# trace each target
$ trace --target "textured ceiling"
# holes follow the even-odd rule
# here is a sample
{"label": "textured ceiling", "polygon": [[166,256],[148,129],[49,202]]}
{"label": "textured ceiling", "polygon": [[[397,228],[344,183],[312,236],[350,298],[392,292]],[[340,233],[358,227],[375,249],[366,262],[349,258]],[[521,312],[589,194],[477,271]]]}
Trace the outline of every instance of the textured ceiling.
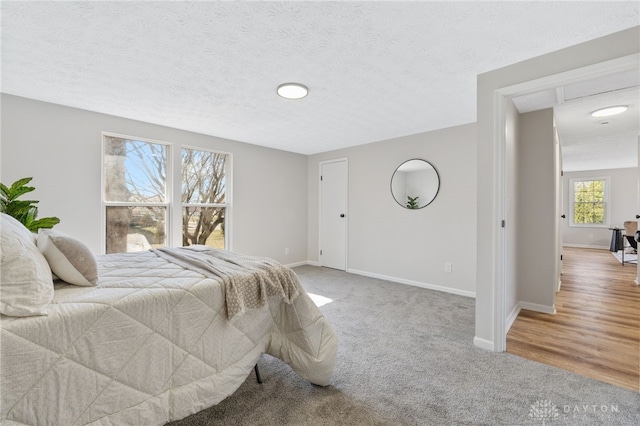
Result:
{"label": "textured ceiling", "polygon": [[[519,112],[524,113],[545,108],[554,108],[554,116],[562,151],[564,171],[595,170],[634,167],[638,167],[638,135],[640,135],[640,68],[604,76],[598,78],[558,87],[517,97],[513,99]],[[622,114],[605,118],[593,118],[591,112],[601,108],[615,105],[626,105],[630,108]]]}
{"label": "textured ceiling", "polygon": [[[476,75],[484,72],[637,25],[639,21],[639,2],[178,2],[2,2],[2,92],[300,153],[309,154],[472,122],[476,121]],[[277,96],[276,86],[291,81],[303,83],[311,89],[308,97],[290,102]]]}
{"label": "textured ceiling", "polygon": [[[640,133],[640,92],[637,86],[633,88],[610,92],[565,102],[556,106],[554,112],[560,142],[562,146],[563,158],[563,170],[568,171],[634,167],[638,166],[638,137]],[[628,105],[630,109],[621,114],[604,118],[594,118],[590,113],[600,108],[614,105]]]}

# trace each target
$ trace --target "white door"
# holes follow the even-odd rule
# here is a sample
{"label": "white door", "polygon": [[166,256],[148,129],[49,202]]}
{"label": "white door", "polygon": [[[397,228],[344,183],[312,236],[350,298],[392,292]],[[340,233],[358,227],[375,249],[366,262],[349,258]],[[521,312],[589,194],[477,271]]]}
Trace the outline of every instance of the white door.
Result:
{"label": "white door", "polygon": [[346,270],[347,205],[348,168],[346,158],[340,160],[321,162],[320,169],[320,265],[341,270]]}

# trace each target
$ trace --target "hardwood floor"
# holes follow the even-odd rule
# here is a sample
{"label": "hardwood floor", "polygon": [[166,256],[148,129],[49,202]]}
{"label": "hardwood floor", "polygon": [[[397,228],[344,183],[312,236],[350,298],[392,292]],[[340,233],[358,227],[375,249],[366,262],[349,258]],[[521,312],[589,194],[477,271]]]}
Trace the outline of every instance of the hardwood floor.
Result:
{"label": "hardwood floor", "polygon": [[608,250],[565,248],[563,255],[563,270],[561,291],[556,294],[556,315],[545,314],[522,310],[507,335],[507,352],[519,356],[568,370],[575,373],[636,391],[640,391],[640,287],[634,283],[636,272],[636,264],[621,265]]}

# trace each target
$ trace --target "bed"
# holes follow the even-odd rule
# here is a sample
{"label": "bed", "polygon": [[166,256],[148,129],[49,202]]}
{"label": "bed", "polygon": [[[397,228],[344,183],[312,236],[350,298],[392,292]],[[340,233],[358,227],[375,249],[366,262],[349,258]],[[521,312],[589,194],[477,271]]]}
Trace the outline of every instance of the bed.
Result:
{"label": "bed", "polygon": [[[28,249],[29,255],[13,253],[7,234],[15,225],[3,216],[0,226],[2,233],[1,331],[0,342],[1,409],[0,422],[34,425],[158,425],[181,418],[216,404],[234,392],[247,378],[263,352],[278,357],[309,382],[323,386],[331,382],[337,347],[337,338],[330,325],[301,286],[293,271],[269,259],[246,256],[202,247],[95,256],[95,270],[81,267],[91,255],[72,238],[53,231],[39,234],[32,247],[25,243],[17,250]],[[35,257],[37,265],[28,269],[29,273],[40,268],[36,278],[16,279],[11,273],[17,260]],[[51,284],[51,294],[26,301],[17,291],[25,291],[26,282],[28,291],[47,292],[46,284]],[[52,272],[74,282],[50,281]],[[48,266],[49,281],[44,277],[43,258]],[[34,287],[33,280],[45,280]],[[24,234],[20,238],[34,238]]]}

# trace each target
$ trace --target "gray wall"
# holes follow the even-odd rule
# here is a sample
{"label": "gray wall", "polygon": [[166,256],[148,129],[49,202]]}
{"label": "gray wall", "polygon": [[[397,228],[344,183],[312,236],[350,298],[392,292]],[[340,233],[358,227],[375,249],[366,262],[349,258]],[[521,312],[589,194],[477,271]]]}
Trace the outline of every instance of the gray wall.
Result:
{"label": "gray wall", "polygon": [[568,246],[587,247],[608,249],[611,241],[611,232],[607,227],[576,227],[569,226],[569,201],[570,178],[610,177],[610,219],[609,226],[623,227],[624,221],[635,220],[638,192],[638,167],[633,168],[594,170],[575,172],[565,172],[563,179],[563,209],[568,218],[562,224],[563,244]]}
{"label": "gray wall", "polygon": [[[495,334],[502,319],[498,317],[499,307],[494,304],[498,292],[504,297],[504,289],[498,289],[496,284],[501,278],[500,264],[502,259],[500,253],[502,233],[499,220],[503,219],[502,204],[502,178],[495,172],[500,166],[500,154],[496,136],[505,129],[499,128],[495,105],[498,90],[549,77],[634,54],[640,53],[640,27],[635,27],[630,29],[485,73],[478,76],[477,83],[478,99],[477,103],[478,153],[477,197],[478,201],[477,232],[476,333],[474,341],[477,345],[487,348],[501,348],[503,337]],[[517,238],[523,244],[527,244],[523,239]]]}
{"label": "gray wall", "polygon": [[[352,148],[309,156],[309,225],[308,244],[309,260],[318,262],[319,161],[348,157],[349,172],[348,201],[348,271],[390,279],[467,295],[475,294],[476,174],[476,124],[461,126],[373,143]],[[419,210],[407,210],[398,205],[391,195],[390,180],[396,168],[403,162],[413,158],[422,158],[432,163],[439,173],[441,181],[440,191],[431,205]],[[444,262],[452,262],[452,273],[445,273]]]}
{"label": "gray wall", "polygon": [[[318,161],[326,159],[349,156],[349,271],[361,273],[471,296],[475,295],[476,125],[472,124],[389,140],[309,157],[93,112],[2,94],[2,136],[0,167],[0,181],[8,183],[25,176],[33,176],[34,198],[40,200],[40,216],[60,216],[61,222],[56,228],[82,240],[96,253],[102,252],[101,165],[102,131],[192,146],[225,151],[233,154],[232,249],[244,253],[268,256],[288,264],[318,260]],[[437,168],[441,181],[440,191],[434,202],[424,209],[409,211],[398,206],[390,193],[390,179],[398,165],[410,158],[424,158]],[[452,273],[445,273],[444,262],[453,263]],[[283,254],[285,247],[290,249],[290,255]]]}
{"label": "gray wall", "polygon": [[556,166],[555,159],[558,154],[554,129],[553,110],[549,109],[520,114],[509,99],[506,112],[506,168],[505,172],[506,216],[506,242],[509,249],[505,254],[505,312],[507,316],[507,329],[512,324],[521,308],[544,312],[554,312],[554,297],[557,281],[557,257],[559,253],[557,248],[556,209],[557,197]]}
{"label": "gray wall", "polygon": [[546,312],[553,312],[555,290],[557,285],[555,271],[558,253],[556,247],[556,187],[555,159],[556,151],[554,136],[553,109],[547,109],[521,114],[519,119],[517,172],[518,176],[517,203],[518,226],[515,230],[517,251],[517,291],[520,304],[531,309]]}
{"label": "gray wall", "polygon": [[[40,216],[59,216],[62,222],[55,228],[81,239],[96,253],[102,252],[101,233],[102,214],[101,203],[101,132],[103,131],[197,147],[226,151],[233,154],[233,196],[231,237],[233,250],[249,254],[268,256],[287,264],[307,261],[307,160],[306,156],[140,122],[3,94],[2,101],[1,159],[0,180],[4,183],[10,183],[21,177],[34,176],[32,183],[37,189],[32,193],[34,198],[40,200]],[[290,249],[289,256],[284,254],[285,247]]]}

